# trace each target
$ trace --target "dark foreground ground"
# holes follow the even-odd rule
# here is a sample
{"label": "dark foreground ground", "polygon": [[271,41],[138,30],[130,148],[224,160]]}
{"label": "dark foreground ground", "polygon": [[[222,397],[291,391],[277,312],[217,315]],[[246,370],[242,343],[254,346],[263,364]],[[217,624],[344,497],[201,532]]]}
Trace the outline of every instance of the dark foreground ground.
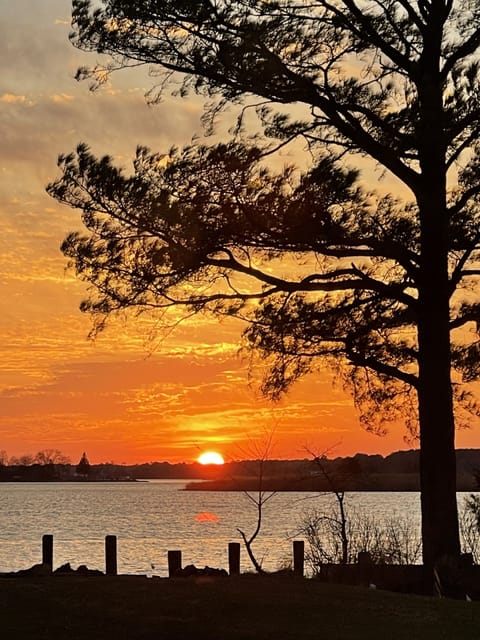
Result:
{"label": "dark foreground ground", "polygon": [[107,577],[56,576],[41,578],[0,578],[0,638],[7,640],[207,640],[304,640],[402,639],[415,640],[467,640],[480,638],[480,603],[396,594],[372,589],[322,584],[312,580],[251,576],[232,578],[165,579],[121,576]]}

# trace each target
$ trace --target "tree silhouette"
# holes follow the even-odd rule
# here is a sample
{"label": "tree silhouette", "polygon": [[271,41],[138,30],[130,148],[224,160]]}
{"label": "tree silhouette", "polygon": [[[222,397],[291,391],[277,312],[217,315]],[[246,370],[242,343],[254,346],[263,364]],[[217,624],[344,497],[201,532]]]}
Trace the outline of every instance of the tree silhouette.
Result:
{"label": "tree silhouette", "polygon": [[65,455],[58,449],[45,449],[38,452],[35,456],[33,462],[37,464],[44,465],[65,465],[70,464],[70,459]]}
{"label": "tree silhouette", "polygon": [[76,473],[86,479],[90,474],[92,470],[88,459],[84,451],[76,468]]}
{"label": "tree silhouette", "polygon": [[246,549],[249,558],[254,568],[257,573],[265,573],[262,564],[262,560],[258,560],[257,556],[253,548],[253,544],[260,534],[262,529],[264,512],[265,505],[278,493],[274,490],[265,490],[264,482],[265,478],[266,464],[271,457],[274,446],[273,436],[275,431],[271,431],[265,431],[260,440],[251,440],[246,450],[243,451],[244,459],[251,462],[247,465],[253,468],[253,475],[256,481],[256,487],[252,490],[244,490],[244,495],[254,507],[256,512],[256,524],[252,533],[248,534],[242,529],[237,526],[237,530],[241,537]]}
{"label": "tree silhouette", "polygon": [[[64,175],[48,189],[59,200],[83,209],[89,235],[71,234],[62,247],[80,274],[97,290],[82,307],[100,318],[123,307],[185,307],[187,313],[203,310],[243,316],[248,322],[246,339],[269,358],[272,366],[263,387],[274,397],[324,358],[335,358],[350,384],[367,426],[406,414],[408,427],[414,432],[416,412],[419,425],[423,558],[429,568],[443,557],[459,557],[454,444],[454,394],[469,409],[476,410],[468,394],[456,383],[479,377],[478,302],[473,290],[478,278],[480,129],[478,51],[480,44],[480,3],[449,0],[371,0],[243,1],[232,2],[160,0],[139,3],[105,0],[94,11],[89,0],[73,0],[73,44],[108,55],[107,65],[77,72],[97,85],[114,69],[149,64],[161,80],[149,95],[155,101],[169,81],[183,74],[182,95],[194,90],[210,99],[208,127],[227,103],[239,104],[238,136],[244,133],[245,113],[254,108],[264,131],[253,146],[232,143],[212,149],[190,147],[167,158],[138,149],[134,176],[126,177],[106,158],[95,160],[84,145],[59,161]],[[350,167],[362,155],[395,177],[406,188],[404,201],[362,192]],[[299,177],[291,169],[275,175],[260,165],[260,156],[303,136],[314,161],[311,171]],[[286,255],[297,259],[289,268],[279,260]]]}

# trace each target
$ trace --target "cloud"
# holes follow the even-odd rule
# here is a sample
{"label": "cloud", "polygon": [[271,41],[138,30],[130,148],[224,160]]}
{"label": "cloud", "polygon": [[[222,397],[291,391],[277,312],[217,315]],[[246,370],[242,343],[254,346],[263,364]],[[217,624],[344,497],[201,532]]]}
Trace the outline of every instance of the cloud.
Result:
{"label": "cloud", "polygon": [[13,104],[18,103],[22,104],[26,102],[27,98],[23,95],[17,95],[9,93],[6,93],[1,96],[0,97],[0,102],[8,104]]}
{"label": "cloud", "polygon": [[74,96],[68,94],[63,93],[59,94],[53,94],[49,96],[50,100],[55,103],[59,103],[70,102],[74,100]]}

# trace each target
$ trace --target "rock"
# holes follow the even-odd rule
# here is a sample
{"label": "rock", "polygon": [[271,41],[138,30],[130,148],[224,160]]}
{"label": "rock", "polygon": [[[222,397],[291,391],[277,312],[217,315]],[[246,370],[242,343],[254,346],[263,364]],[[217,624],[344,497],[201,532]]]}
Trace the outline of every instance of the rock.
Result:
{"label": "rock", "polygon": [[104,575],[102,571],[94,569],[90,569],[85,565],[81,565],[77,568],[76,572],[78,575],[87,576],[100,576]]}
{"label": "rock", "polygon": [[102,571],[94,569],[90,569],[85,565],[80,565],[76,570],[71,567],[70,563],[67,563],[57,568],[54,572],[55,574],[64,575],[96,576],[104,575]]}
{"label": "rock", "polygon": [[202,569],[203,568],[198,568],[194,565],[188,565],[178,570],[175,575],[177,577],[226,577],[229,575],[225,569],[221,569],[213,568],[206,566]]}
{"label": "rock", "polygon": [[51,566],[46,564],[40,563],[33,566],[27,569],[17,571],[13,575],[20,576],[24,576],[39,577],[48,576],[52,574],[52,570]]}
{"label": "rock", "polygon": [[74,573],[74,571],[71,566],[70,563],[64,563],[66,564],[62,565],[56,569],[53,573],[56,574],[70,574]]}

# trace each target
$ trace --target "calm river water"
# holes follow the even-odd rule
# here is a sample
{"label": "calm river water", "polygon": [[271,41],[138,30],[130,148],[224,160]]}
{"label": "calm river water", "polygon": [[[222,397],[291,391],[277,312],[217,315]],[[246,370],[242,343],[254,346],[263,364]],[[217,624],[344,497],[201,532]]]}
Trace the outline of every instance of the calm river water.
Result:
{"label": "calm river water", "polygon": [[[151,481],[131,483],[0,483],[0,572],[14,571],[25,568],[41,561],[41,536],[46,533],[54,535],[54,568],[69,561],[74,568],[81,564],[104,571],[104,539],[107,534],[118,535],[118,569],[120,573],[139,574],[151,573],[163,576],[167,575],[167,550],[181,549],[184,564],[227,568],[227,542],[240,541],[237,526],[248,534],[254,531],[256,523],[255,507],[242,492],[184,492],[185,481]],[[292,540],[305,513],[328,502],[332,497],[300,492],[275,494],[264,508],[264,519],[261,533],[255,545],[258,557],[264,559],[265,570],[274,570],[290,559]],[[360,493],[348,495],[348,500],[358,508],[382,518],[392,514],[408,514],[419,520],[419,497],[417,493]],[[250,569],[246,556],[242,550],[242,570]]]}

